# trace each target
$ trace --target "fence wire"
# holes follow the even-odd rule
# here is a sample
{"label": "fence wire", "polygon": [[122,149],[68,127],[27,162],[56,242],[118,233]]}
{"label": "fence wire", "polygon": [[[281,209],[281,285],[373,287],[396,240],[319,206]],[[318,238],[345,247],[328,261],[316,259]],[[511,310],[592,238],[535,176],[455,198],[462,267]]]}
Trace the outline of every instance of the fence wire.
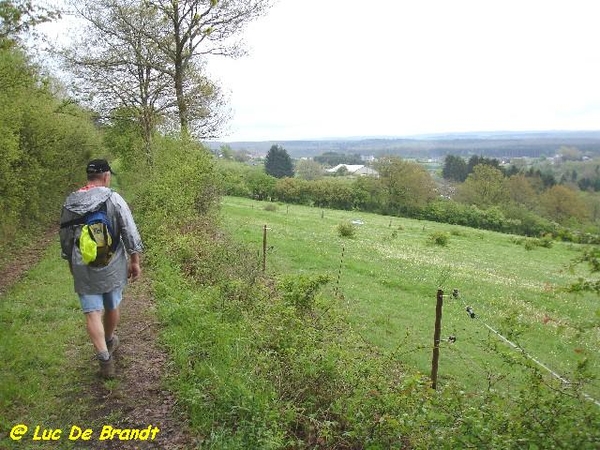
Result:
{"label": "fence wire", "polygon": [[[532,355],[519,345],[507,338],[481,318],[476,308],[467,303],[457,289],[453,289],[451,297],[460,301],[464,309],[464,314],[486,329],[507,345],[517,351],[538,366],[558,380],[564,385],[571,385],[571,382],[566,378],[562,376],[540,360]],[[583,397],[600,407],[600,402],[585,392],[581,392]],[[468,359],[472,362],[468,365],[472,367],[472,364],[477,364],[473,358],[468,356],[465,352],[455,351],[464,359]],[[446,299],[451,296],[445,295]]]}

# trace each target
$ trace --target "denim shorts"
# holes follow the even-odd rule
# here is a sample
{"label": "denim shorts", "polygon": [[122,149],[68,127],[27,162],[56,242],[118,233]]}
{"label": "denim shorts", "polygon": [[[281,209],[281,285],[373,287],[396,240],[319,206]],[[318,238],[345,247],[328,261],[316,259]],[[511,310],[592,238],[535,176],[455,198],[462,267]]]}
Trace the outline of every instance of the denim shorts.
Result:
{"label": "denim shorts", "polygon": [[86,313],[102,310],[113,310],[117,308],[121,302],[123,289],[116,289],[110,292],[101,294],[79,294],[80,302],[83,312]]}

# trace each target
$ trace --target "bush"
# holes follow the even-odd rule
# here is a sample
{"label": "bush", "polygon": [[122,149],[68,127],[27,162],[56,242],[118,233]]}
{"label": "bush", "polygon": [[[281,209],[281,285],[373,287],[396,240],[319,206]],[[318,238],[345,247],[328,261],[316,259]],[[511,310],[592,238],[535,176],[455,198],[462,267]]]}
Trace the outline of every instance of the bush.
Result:
{"label": "bush", "polygon": [[430,234],[428,239],[431,244],[436,245],[443,246],[447,246],[449,242],[450,237],[449,233],[445,232],[435,232]]}
{"label": "bush", "polygon": [[539,247],[547,248],[551,248],[553,244],[553,239],[551,234],[547,234],[541,238],[513,238],[512,240],[515,244],[519,245],[523,245],[525,249],[529,251]]}
{"label": "bush", "polygon": [[527,238],[529,239],[527,239],[524,240],[524,248],[529,251],[533,250],[534,249],[538,246],[536,240]]}
{"label": "bush", "polygon": [[458,236],[465,237],[469,235],[464,231],[459,229],[458,229],[452,229],[449,233],[453,236]]}
{"label": "bush", "polygon": [[218,186],[212,164],[212,157],[206,149],[199,145],[189,141],[170,138],[163,138],[157,142],[155,153],[155,165],[150,169],[144,184],[140,189],[136,205],[144,218],[143,222],[146,226],[145,235],[155,234],[162,238],[167,239],[177,229],[187,226],[191,223],[200,223],[214,212],[220,198]]}
{"label": "bush", "polygon": [[32,242],[31,237],[46,231],[50,224],[56,223],[65,195],[75,187],[85,183],[85,165],[92,155],[102,157],[104,152],[99,131],[93,124],[87,112],[53,93],[59,90],[30,62],[28,57],[16,47],[0,48],[0,83],[2,94],[0,98],[0,209],[2,216],[0,223],[0,270],[11,261],[11,252],[20,250],[23,243]]}
{"label": "bush", "polygon": [[315,297],[320,288],[325,285],[331,280],[329,276],[322,275],[313,277],[305,276],[287,276],[282,279],[278,285],[282,293],[284,300],[289,304],[293,306],[299,311],[304,312],[309,311],[314,308]]}
{"label": "bush", "polygon": [[538,245],[541,247],[548,248],[552,248],[554,242],[553,240],[553,236],[549,233],[541,237],[542,238],[537,239]]}
{"label": "bush", "polygon": [[342,237],[351,238],[355,236],[356,228],[352,223],[348,222],[341,222],[337,227],[337,231],[339,236]]}

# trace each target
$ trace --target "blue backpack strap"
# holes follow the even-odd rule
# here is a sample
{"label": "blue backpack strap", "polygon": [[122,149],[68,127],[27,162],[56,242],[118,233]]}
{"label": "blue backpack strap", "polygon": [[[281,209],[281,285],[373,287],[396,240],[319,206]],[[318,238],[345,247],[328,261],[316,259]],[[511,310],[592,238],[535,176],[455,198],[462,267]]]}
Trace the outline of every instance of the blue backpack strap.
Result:
{"label": "blue backpack strap", "polygon": [[96,223],[104,223],[108,227],[112,235],[112,227],[105,211],[98,210],[93,212],[88,213],[85,217],[85,223],[89,225]]}
{"label": "blue backpack strap", "polygon": [[97,223],[102,223],[107,227],[108,231],[112,238],[111,250],[115,251],[118,245],[119,240],[113,231],[112,225],[110,220],[107,215],[106,211],[101,210],[97,210],[86,215],[85,223],[89,225]]}

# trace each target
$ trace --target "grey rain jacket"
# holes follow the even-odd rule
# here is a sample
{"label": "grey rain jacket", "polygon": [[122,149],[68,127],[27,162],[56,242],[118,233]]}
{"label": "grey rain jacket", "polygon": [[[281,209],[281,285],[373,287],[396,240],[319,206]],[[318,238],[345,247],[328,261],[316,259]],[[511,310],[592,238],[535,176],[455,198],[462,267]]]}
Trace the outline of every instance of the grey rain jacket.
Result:
{"label": "grey rain jacket", "polygon": [[124,288],[127,283],[127,254],[139,253],[143,252],[143,244],[130,210],[124,199],[116,192],[106,187],[94,187],[89,189],[83,189],[72,193],[68,196],[62,209],[61,218],[61,224],[77,218],[89,212],[96,211],[106,202],[108,217],[111,221],[113,231],[119,243],[108,265],[103,267],[95,267],[87,265],[83,262],[80,250],[75,243],[79,237],[82,226],[76,225],[60,229],[61,257],[70,261],[73,273],[75,291],[79,294],[100,294]]}

